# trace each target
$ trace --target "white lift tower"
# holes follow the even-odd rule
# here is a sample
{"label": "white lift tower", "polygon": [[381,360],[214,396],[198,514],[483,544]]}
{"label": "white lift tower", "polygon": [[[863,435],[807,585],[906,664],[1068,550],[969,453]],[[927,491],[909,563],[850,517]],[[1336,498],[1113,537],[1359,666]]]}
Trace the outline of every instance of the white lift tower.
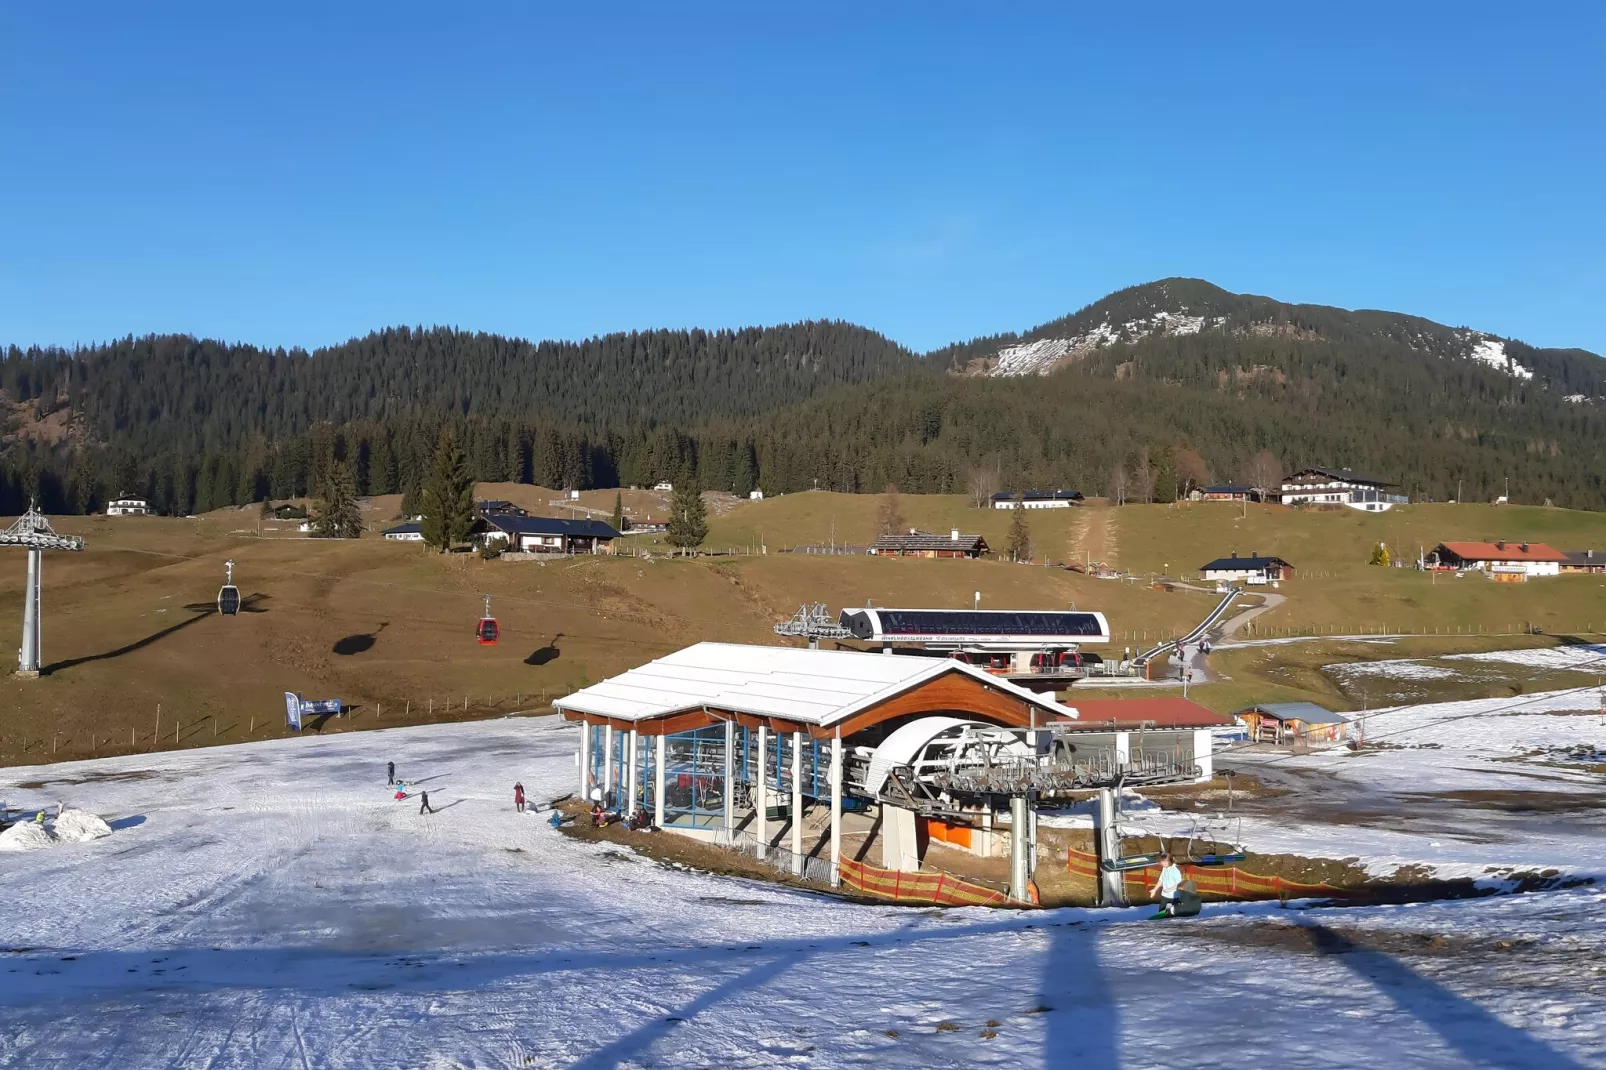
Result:
{"label": "white lift tower", "polygon": [[22,546],[28,550],[27,579],[24,597],[22,643],[19,649],[19,665],[16,675],[21,678],[38,678],[40,668],[40,598],[43,549],[82,551],[85,543],[81,537],[60,535],[54,531],[46,517],[30,502],[30,508],[0,535],[0,546]]}

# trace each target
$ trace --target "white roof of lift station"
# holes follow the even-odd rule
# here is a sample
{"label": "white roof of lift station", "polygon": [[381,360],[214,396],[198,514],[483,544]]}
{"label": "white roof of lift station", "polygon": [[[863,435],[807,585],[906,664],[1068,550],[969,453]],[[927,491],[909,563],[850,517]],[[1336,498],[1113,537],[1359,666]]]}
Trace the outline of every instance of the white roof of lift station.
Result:
{"label": "white roof of lift station", "polygon": [[1075,709],[954,659],[770,646],[701,642],[556,700],[560,710],[630,721],[650,720],[705,707],[820,726],[831,725],[923,683],[949,673],[961,673],[1036,706],[1052,717],[1077,717]]}

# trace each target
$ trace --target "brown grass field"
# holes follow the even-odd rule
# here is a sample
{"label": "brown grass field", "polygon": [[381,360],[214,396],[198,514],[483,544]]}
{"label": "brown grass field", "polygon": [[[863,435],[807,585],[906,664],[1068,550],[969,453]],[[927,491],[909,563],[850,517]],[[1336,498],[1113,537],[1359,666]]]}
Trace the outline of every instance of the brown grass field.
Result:
{"label": "brown grass field", "polygon": [[[714,499],[707,548],[736,555],[669,559],[651,535],[625,540],[653,555],[517,562],[428,553],[416,544],[309,540],[288,523],[260,522],[255,507],[192,518],[60,518],[57,530],[86,537],[85,553],[46,553],[43,596],[43,678],[27,681],[8,676],[0,690],[0,763],[34,762],[285,736],[282,692],[345,700],[356,712],[315,730],[335,731],[544,708],[554,697],[698,640],[778,642],[770,627],[805,602],[966,607],[978,591],[984,607],[1101,609],[1110,616],[1118,650],[1184,631],[1213,605],[1214,596],[1092,578],[1044,565],[793,555],[779,550],[803,543],[867,544],[873,534],[880,497],[807,492],[759,502]],[[1477,579],[1449,580],[1365,565],[1374,538],[1399,543],[1490,536],[1549,540],[1566,549],[1606,546],[1606,514],[1482,506],[1415,506],[1380,517],[1290,510],[1213,504],[1082,509],[1031,514],[1036,552],[1055,561],[1101,559],[1126,569],[1192,577],[1197,564],[1235,549],[1280,553],[1301,570],[1279,590],[1289,602],[1260,620],[1265,630],[1390,628],[1453,633],[1434,641],[1447,650],[1514,643],[1483,636],[1532,624],[1554,634],[1606,629],[1606,576],[1573,576],[1508,586]],[[1299,666],[1346,651],[1279,647],[1222,660],[1234,680],[1195,689],[1194,696],[1217,708],[1300,694],[1351,705],[1354,696],[1328,695]],[[907,523],[925,529],[979,531],[1001,548],[1010,519],[1006,511],[974,510],[959,497],[903,497]],[[24,555],[18,550],[0,577],[0,623],[14,639],[20,631]],[[480,496],[509,498],[537,513],[561,513],[556,492],[511,485],[481,485]],[[223,619],[212,608],[229,558],[250,611]],[[503,630],[500,644],[481,648],[472,634],[486,592]],[[625,491],[626,512],[661,520],[668,495]],[[370,529],[393,523],[399,502],[392,496],[368,502]],[[579,504],[610,511],[614,491],[586,492]]]}

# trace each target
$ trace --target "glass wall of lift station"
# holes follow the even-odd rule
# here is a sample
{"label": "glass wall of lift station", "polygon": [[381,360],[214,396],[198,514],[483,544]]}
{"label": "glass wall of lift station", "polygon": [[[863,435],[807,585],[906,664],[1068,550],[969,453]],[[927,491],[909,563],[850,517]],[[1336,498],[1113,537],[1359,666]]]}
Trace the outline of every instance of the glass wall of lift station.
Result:
{"label": "glass wall of lift station", "polygon": [[694,828],[712,828],[722,824],[726,793],[725,772],[725,726],[716,725],[685,732],[671,734],[665,737],[665,823]]}
{"label": "glass wall of lift station", "polygon": [[[683,827],[712,828],[722,825],[727,787],[725,780],[725,726],[721,724],[664,736],[665,823]],[[753,808],[758,762],[758,731],[739,727],[734,729],[732,804],[737,813]],[[766,780],[773,795],[770,804],[776,818],[791,802],[794,738],[790,733],[770,734],[765,757]],[[828,797],[829,745],[805,736],[802,748],[802,794],[813,799]],[[655,809],[657,737],[639,735],[636,764],[641,803],[650,813]],[[617,730],[612,734],[613,790],[605,796],[605,806],[622,806],[626,798],[625,784],[629,768],[629,733]],[[592,784],[604,784],[604,761],[610,749],[604,728],[597,726],[592,729],[589,763]]]}
{"label": "glass wall of lift station", "polygon": [[[587,762],[591,784],[600,789],[604,784],[605,759],[611,754],[613,769],[610,788],[604,792],[603,803],[607,809],[624,808],[629,801],[626,782],[629,776],[629,731],[614,730],[610,744],[605,726],[593,725],[590,730],[590,746]],[[656,771],[656,754],[655,737],[638,735],[636,751],[638,795],[637,803],[651,812],[655,809]]]}

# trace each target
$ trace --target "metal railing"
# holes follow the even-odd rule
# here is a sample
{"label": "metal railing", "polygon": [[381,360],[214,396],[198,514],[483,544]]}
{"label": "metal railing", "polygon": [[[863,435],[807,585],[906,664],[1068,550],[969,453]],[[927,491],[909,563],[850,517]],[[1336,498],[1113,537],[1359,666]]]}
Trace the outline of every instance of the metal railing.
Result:
{"label": "metal railing", "polygon": [[1186,755],[1170,750],[1135,751],[1125,759],[1113,749],[1102,749],[1069,761],[1054,761],[1033,757],[1017,758],[943,772],[930,777],[930,783],[940,791],[989,794],[1047,793],[1089,790],[1122,782],[1130,784],[1176,782],[1197,779],[1201,769],[1191,754]]}
{"label": "metal railing", "polygon": [[772,845],[763,848],[757,836],[747,831],[730,831],[719,827],[715,832],[713,842],[720,846],[736,850],[783,874],[799,875],[805,881],[826,886],[834,886],[837,867],[827,859],[806,855],[799,855],[784,847]]}

